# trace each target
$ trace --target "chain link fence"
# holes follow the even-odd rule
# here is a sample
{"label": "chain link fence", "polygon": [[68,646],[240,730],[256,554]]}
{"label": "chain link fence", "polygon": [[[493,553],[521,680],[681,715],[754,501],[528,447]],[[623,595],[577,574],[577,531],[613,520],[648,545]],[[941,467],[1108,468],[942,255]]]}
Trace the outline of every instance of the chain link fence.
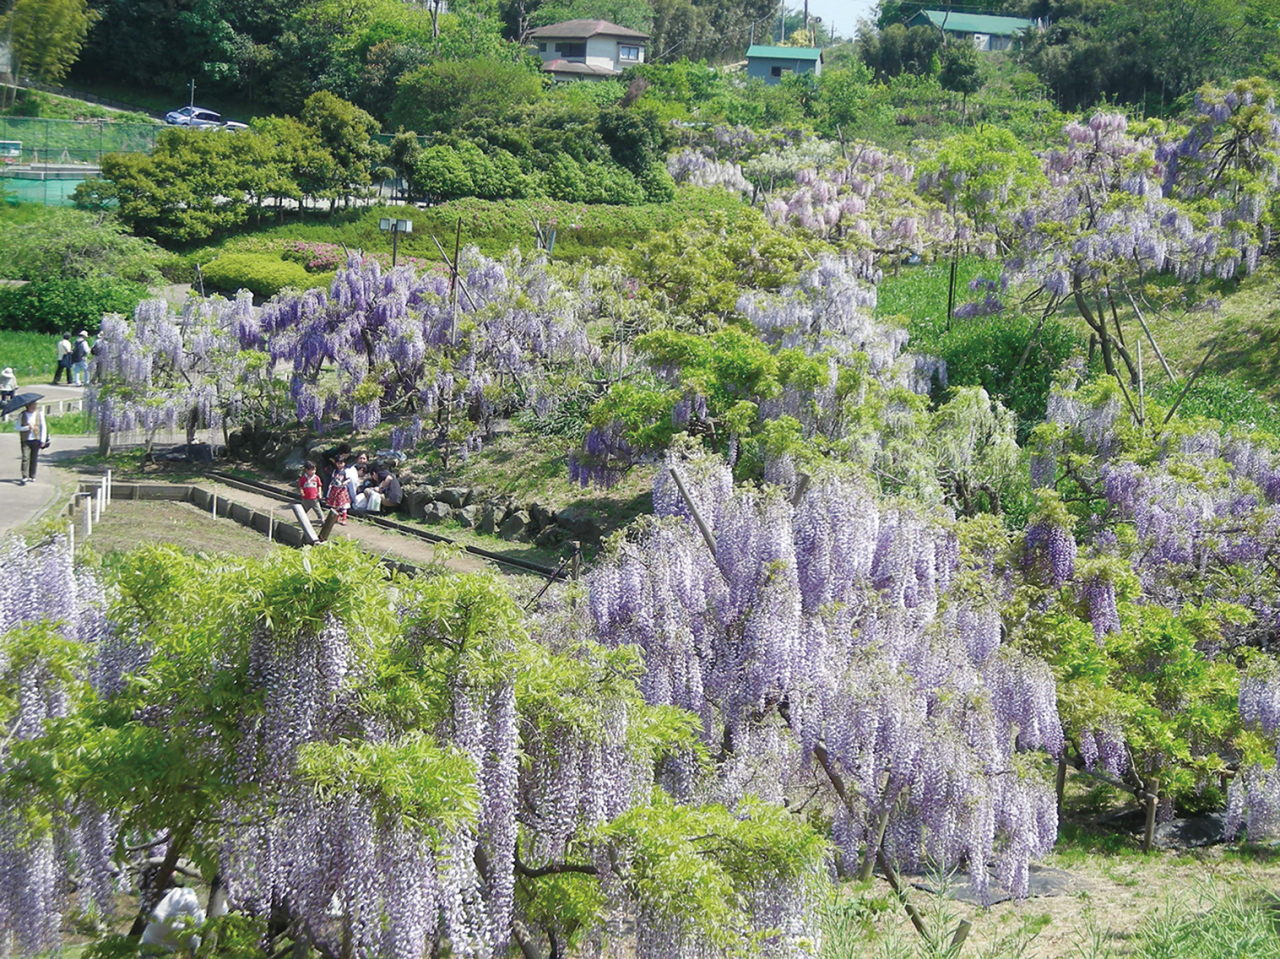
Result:
{"label": "chain link fence", "polygon": [[0,116],[0,188],[20,201],[43,203],[47,205],[69,205],[71,193],[81,181],[98,173],[101,159],[107,153],[151,153],[163,125],[106,120],[71,120]]}

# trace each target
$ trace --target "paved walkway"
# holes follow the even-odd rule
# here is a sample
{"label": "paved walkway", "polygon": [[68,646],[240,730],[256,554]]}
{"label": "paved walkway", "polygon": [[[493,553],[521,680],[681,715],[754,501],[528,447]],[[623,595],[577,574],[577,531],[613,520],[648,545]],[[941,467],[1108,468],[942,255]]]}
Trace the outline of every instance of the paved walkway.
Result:
{"label": "paved walkway", "polygon": [[[92,436],[52,436],[50,448],[41,454],[35,482],[21,486],[18,440],[16,434],[0,434],[0,536],[38,522],[61,509],[76,490],[81,474],[78,470],[58,464],[97,451],[97,438]],[[471,555],[450,555],[451,550],[437,551],[433,544],[362,522],[354,516],[347,525],[335,527],[335,537],[354,539],[364,550],[376,555],[389,555],[419,566],[440,563],[458,572],[473,572],[492,567],[484,561]],[[290,505],[274,498],[221,484],[211,477],[195,483],[215,492],[219,498],[240,503],[255,509],[274,513],[280,522],[295,523]],[[157,446],[165,446],[185,442],[185,436],[168,435],[155,438]]]}

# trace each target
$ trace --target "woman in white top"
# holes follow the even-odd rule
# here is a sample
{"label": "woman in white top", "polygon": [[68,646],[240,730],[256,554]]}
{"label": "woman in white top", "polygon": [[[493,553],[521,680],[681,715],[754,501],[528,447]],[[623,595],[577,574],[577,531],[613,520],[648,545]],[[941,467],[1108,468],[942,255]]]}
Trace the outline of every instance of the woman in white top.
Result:
{"label": "woman in white top", "polygon": [[[6,403],[15,395],[17,388],[17,382],[16,377],[12,368],[4,368],[0,373],[0,402]],[[0,419],[5,418],[1,414]]]}
{"label": "woman in white top", "polygon": [[37,401],[31,401],[19,417],[18,428],[22,452],[21,475],[21,484],[25,485],[36,478],[38,452],[48,446],[48,434],[46,418],[44,412],[39,410]]}

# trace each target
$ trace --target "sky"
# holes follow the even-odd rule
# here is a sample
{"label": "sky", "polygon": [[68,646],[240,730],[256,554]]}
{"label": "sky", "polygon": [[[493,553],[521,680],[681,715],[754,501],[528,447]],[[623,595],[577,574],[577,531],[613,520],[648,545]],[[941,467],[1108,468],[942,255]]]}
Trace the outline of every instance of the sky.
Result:
{"label": "sky", "polygon": [[[835,28],[842,37],[852,37],[855,33],[858,20],[866,18],[870,20],[877,0],[809,0],[809,11],[811,16],[821,16],[824,23]],[[788,9],[803,9],[803,0],[787,0]]]}

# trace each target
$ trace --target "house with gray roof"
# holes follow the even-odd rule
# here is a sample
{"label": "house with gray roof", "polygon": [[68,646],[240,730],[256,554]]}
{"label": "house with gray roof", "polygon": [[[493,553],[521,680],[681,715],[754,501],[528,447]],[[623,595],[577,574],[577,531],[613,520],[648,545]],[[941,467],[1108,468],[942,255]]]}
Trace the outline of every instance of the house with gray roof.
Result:
{"label": "house with gray roof", "polygon": [[811,73],[816,76],[821,74],[822,60],[822,52],[819,48],[754,45],[748,48],[746,56],[748,77],[760,78],[768,85],[780,84],[787,74]]}
{"label": "house with gray roof", "polygon": [[557,80],[602,79],[618,76],[623,70],[644,62],[645,45],[649,35],[607,21],[578,19],[536,28],[528,34],[534,50],[543,61],[542,70],[550,74]]}
{"label": "house with gray roof", "polygon": [[906,23],[910,27],[923,26],[936,28],[953,37],[970,40],[978,50],[990,52],[1011,49],[1016,37],[1030,30],[1039,28],[1040,24],[1034,20],[1024,18],[965,13],[946,10],[921,10]]}

